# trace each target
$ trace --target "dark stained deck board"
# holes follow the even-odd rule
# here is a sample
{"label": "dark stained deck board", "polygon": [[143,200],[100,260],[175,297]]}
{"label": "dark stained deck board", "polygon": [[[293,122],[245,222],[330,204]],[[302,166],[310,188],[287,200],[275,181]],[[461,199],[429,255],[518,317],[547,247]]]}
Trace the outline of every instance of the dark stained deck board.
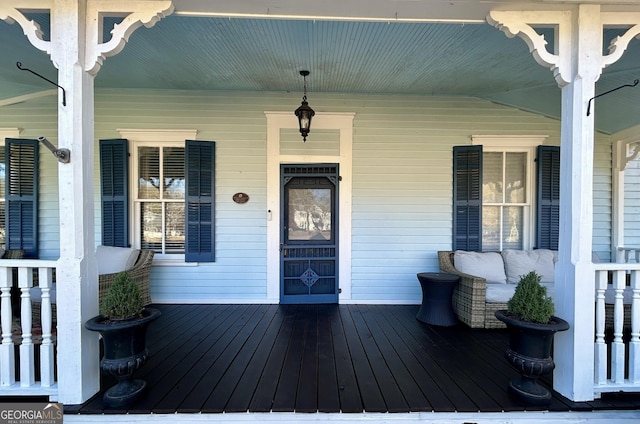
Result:
{"label": "dark stained deck board", "polygon": [[272,407],[275,394],[278,384],[284,360],[292,333],[294,324],[298,310],[298,305],[287,307],[283,307],[284,320],[280,330],[277,334],[263,372],[258,381],[254,395],[249,407],[249,411],[254,412],[270,412]]}
{"label": "dark stained deck board", "polygon": [[318,357],[317,374],[318,378],[317,391],[317,408],[319,412],[330,413],[341,412],[340,394],[335,353],[334,340],[331,323],[330,316],[330,309],[336,309],[327,305],[320,305],[318,313],[318,336],[317,353]]}
{"label": "dark stained deck board", "polygon": [[157,410],[166,413],[171,410],[175,411],[177,401],[188,396],[210,366],[217,352],[221,349],[220,345],[226,346],[224,342],[225,336],[229,334],[229,329],[237,325],[244,313],[249,313],[250,308],[229,308],[216,318],[208,316],[203,320],[198,321],[191,327],[193,331],[183,333],[182,343],[173,343],[180,348],[170,351],[156,351],[155,357],[159,356],[158,352],[163,352],[165,361],[153,363],[156,367],[148,370],[140,377],[146,379],[149,384],[148,395],[131,408],[133,413],[148,413],[147,411]]}
{"label": "dark stained deck board", "polygon": [[[410,320],[412,315],[405,310],[405,315],[409,315],[405,321],[411,330],[418,331],[420,326],[431,335],[431,339],[436,340],[440,347],[438,361],[451,377],[452,381],[459,385],[467,393],[474,393],[473,400],[478,410],[484,411],[497,412],[505,409],[492,395],[502,395],[504,385],[495,385],[489,367],[492,362],[480,361],[476,353],[481,347],[474,343],[472,338],[466,338],[464,344],[460,345],[456,337],[457,333],[454,328],[450,327],[433,328],[416,320]],[[508,397],[500,396],[503,401],[509,401]],[[473,351],[473,355],[468,354]]]}
{"label": "dark stained deck board", "polygon": [[264,367],[266,359],[265,348],[269,348],[274,332],[278,330],[282,322],[277,305],[270,305],[262,319],[258,324],[227,370],[222,378],[205,403],[204,409],[214,412],[247,412],[250,400],[253,395],[258,378]]}
{"label": "dark stained deck board", "polygon": [[158,391],[155,396],[146,396],[150,398],[154,398],[156,403],[154,410],[161,411],[177,411],[181,406],[183,401],[188,398],[194,388],[200,381],[215,359],[217,354],[225,344],[220,339],[225,335],[229,334],[229,330],[237,321],[245,309],[234,307],[230,307],[221,314],[211,317],[209,321],[209,327],[204,327],[199,333],[199,339],[189,339],[196,345],[184,355],[179,355],[176,367],[172,369],[171,376],[163,380],[162,389],[165,393]]}
{"label": "dark stained deck board", "polygon": [[[548,407],[531,407],[520,404],[508,395],[508,381],[517,375],[503,357],[509,339],[506,330],[473,330],[461,325],[442,327],[427,325],[414,319],[419,306],[413,305],[155,305],[163,315],[150,326],[147,337],[152,356],[136,376],[147,381],[149,386],[146,396],[126,411],[104,408],[101,393],[82,405],[65,405],[65,413],[98,414],[198,413],[295,411],[300,412],[341,412],[345,413],[430,411],[441,412],[481,412],[538,410],[563,411],[586,411],[602,409],[640,409],[640,395],[629,393],[607,394],[591,402],[572,402],[556,393]],[[104,376],[102,384],[103,390],[115,383],[114,378]],[[543,378],[544,384],[551,386],[551,376]]]}
{"label": "dark stained deck board", "polygon": [[222,375],[233,359],[238,349],[242,346],[262,315],[263,305],[257,305],[253,307],[246,308],[243,314],[239,316],[237,321],[232,324],[218,340],[214,346],[214,348],[207,352],[206,358],[202,361],[209,367],[203,366],[203,373],[201,373],[199,380],[192,385],[192,390],[189,395],[178,408],[184,412],[197,412],[202,411],[203,406],[210,395],[217,385]]}
{"label": "dark stained deck board", "polygon": [[335,362],[337,382],[340,402],[341,411],[347,413],[359,413],[364,411],[364,407],[353,364],[352,354],[349,350],[339,308],[332,307],[329,318],[331,331],[331,342],[333,346],[333,354]]}
{"label": "dark stained deck board", "polygon": [[[360,312],[362,318],[376,343],[378,355],[374,364],[374,369],[385,370],[389,372],[382,373],[384,378],[378,378],[379,382],[384,385],[393,383],[398,391],[397,395],[401,396],[402,402],[398,409],[389,408],[390,412],[410,412],[431,410],[431,406],[417,384],[414,378],[408,370],[398,354],[395,347],[389,342],[389,336],[378,323],[377,319],[380,315],[376,308],[372,311],[369,307],[363,305],[353,308]],[[403,342],[398,340],[399,346],[402,346]]]}
{"label": "dark stained deck board", "polygon": [[385,334],[389,342],[393,347],[399,358],[407,369],[407,371],[416,384],[428,403],[428,405],[425,410],[438,410],[455,411],[454,407],[427,371],[421,364],[419,359],[408,345],[407,340],[403,338],[401,330],[394,325],[395,321],[393,316],[388,316],[389,311],[385,308],[377,308],[377,312],[372,315]]}
{"label": "dark stained deck board", "polygon": [[369,412],[386,412],[387,409],[384,398],[379,387],[370,364],[362,342],[357,332],[348,307],[340,304],[339,308],[348,349],[351,355],[353,368],[356,379],[349,384],[355,385],[356,383],[360,392],[363,404],[363,410]]}
{"label": "dark stained deck board", "polygon": [[291,412],[295,411],[295,406],[302,358],[308,321],[309,321],[309,305],[300,305],[298,313],[299,315],[294,323],[290,340],[284,359],[284,363],[279,378],[271,410],[277,412]]}

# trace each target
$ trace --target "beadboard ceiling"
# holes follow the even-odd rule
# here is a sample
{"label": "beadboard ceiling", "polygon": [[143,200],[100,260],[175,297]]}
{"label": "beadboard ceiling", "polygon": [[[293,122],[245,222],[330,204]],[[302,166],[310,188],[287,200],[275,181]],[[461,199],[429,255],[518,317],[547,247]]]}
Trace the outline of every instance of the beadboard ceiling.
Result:
{"label": "beadboard ceiling", "polygon": [[[370,21],[198,17],[179,15],[167,16],[151,28],[141,28],[135,31],[123,51],[114,57],[107,58],[95,81],[96,88],[150,88],[196,90],[225,90],[302,92],[302,78],[298,72],[305,68],[312,73],[307,79],[310,104],[316,92],[465,96],[473,96],[560,119],[560,93],[551,71],[537,64],[520,38],[510,39],[494,27],[481,23],[380,22]],[[56,88],[32,74],[18,69],[16,61],[54,81],[57,73],[48,56],[30,45],[19,26],[0,21],[0,103],[22,95]],[[633,88],[625,88],[597,99],[593,111],[597,130],[612,133],[640,124],[640,86]],[[633,40],[622,59],[605,70],[596,87],[596,92],[601,93],[640,78],[640,40]],[[47,37],[49,31],[47,15],[33,15]],[[119,19],[111,18],[105,22],[106,40],[112,25]],[[606,30],[607,40],[619,34],[621,30]],[[553,34],[549,31],[547,38],[553,46]]]}

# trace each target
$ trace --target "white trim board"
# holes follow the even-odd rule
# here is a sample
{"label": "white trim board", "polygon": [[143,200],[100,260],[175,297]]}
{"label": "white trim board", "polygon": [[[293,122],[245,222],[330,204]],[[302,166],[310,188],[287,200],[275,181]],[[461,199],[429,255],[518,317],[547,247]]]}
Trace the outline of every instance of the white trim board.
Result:
{"label": "white trim board", "polygon": [[339,156],[280,155],[280,129],[298,129],[298,123],[292,112],[265,112],[267,119],[267,208],[265,212],[267,219],[267,299],[280,299],[280,264],[279,251],[280,235],[279,228],[280,206],[280,164],[287,163],[338,163],[340,168],[339,205],[339,258],[338,279],[341,292],[339,296],[340,301],[351,299],[351,243],[352,225],[351,221],[352,201],[352,153],[354,113],[315,113],[312,124],[312,129],[340,130]]}

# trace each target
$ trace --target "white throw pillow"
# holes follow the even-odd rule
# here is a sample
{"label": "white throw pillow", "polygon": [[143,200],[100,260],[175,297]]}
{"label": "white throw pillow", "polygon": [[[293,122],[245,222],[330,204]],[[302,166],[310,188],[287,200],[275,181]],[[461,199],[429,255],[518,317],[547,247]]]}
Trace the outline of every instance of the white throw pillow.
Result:
{"label": "white throw pillow", "polygon": [[457,251],[454,254],[454,265],[457,270],[463,273],[487,279],[487,283],[506,283],[506,278],[503,259],[499,253],[495,252],[479,252]]}
{"label": "white throw pillow", "polygon": [[126,248],[106,246],[98,246],[96,249],[96,257],[98,272],[99,275],[116,273],[131,269],[134,265],[139,255],[139,250],[131,248]]}
{"label": "white throw pillow", "polygon": [[545,249],[540,249],[531,251],[519,250],[503,250],[502,255],[504,262],[506,271],[507,281],[509,283],[517,284],[522,276],[534,271],[541,276],[541,283],[553,283],[555,278],[555,271],[552,251]]}

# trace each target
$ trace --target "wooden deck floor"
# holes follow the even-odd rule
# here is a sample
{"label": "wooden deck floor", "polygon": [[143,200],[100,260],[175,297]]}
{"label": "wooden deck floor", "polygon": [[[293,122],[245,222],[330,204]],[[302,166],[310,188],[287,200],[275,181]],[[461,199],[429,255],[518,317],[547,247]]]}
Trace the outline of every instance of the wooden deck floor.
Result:
{"label": "wooden deck floor", "polygon": [[[153,356],[135,376],[146,380],[149,385],[147,395],[127,411],[104,408],[100,394],[83,405],[65,405],[65,414],[133,413],[138,414],[249,412],[342,412],[346,413],[430,411],[441,412],[484,412],[536,410],[573,411],[640,409],[640,394],[611,394],[592,402],[574,403],[555,393],[551,404],[544,408],[525,407],[510,397],[507,391],[508,380],[517,374],[502,357],[508,341],[505,330],[472,330],[464,326],[440,327],[426,325],[416,320],[417,306],[367,305],[157,305],[163,314],[148,330],[148,344]],[[108,388],[114,381],[104,378],[103,387]]]}

